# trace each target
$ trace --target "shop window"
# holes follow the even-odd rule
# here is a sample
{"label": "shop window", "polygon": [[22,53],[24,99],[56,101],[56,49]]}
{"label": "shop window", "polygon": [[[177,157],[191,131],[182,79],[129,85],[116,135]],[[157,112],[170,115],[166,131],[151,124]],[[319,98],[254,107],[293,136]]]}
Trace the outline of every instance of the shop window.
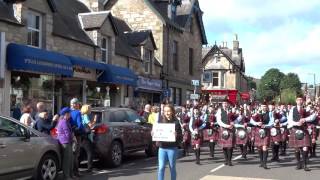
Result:
{"label": "shop window", "polygon": [[102,62],[104,62],[108,64],[111,56],[111,38],[109,37],[105,38],[102,38],[101,41],[101,51],[102,59],[101,57]]}
{"label": "shop window", "polygon": [[42,23],[42,18],[41,14],[32,11],[28,11],[27,20],[28,38],[28,45],[41,48],[41,44],[42,38],[41,40],[42,34],[42,26],[41,21]]}
{"label": "shop window", "polygon": [[152,71],[151,69],[152,65],[151,67],[152,63],[152,51],[147,49],[144,49],[143,53],[144,53],[143,59],[144,61],[144,67],[145,73],[149,74],[153,74],[150,72]]}
{"label": "shop window", "polygon": [[188,90],[186,92],[186,98],[187,100],[190,99],[190,95],[194,93],[192,92],[194,91]]}
{"label": "shop window", "polygon": [[212,75],[212,86],[217,87],[219,86],[219,72],[213,72]]}
{"label": "shop window", "polygon": [[170,102],[175,103],[175,88],[171,88],[173,87],[169,88],[170,92],[170,99],[169,97]]}

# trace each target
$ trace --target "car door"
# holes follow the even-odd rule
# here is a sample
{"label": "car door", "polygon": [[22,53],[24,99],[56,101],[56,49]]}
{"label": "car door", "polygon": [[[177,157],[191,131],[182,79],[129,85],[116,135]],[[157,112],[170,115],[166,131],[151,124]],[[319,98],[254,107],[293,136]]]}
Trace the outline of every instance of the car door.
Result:
{"label": "car door", "polygon": [[31,176],[31,171],[33,170],[35,162],[35,147],[30,143],[30,139],[26,139],[26,133],[30,133],[27,128],[23,126],[17,122],[1,117],[0,118],[0,177],[5,175],[11,177],[10,175],[26,174],[28,171]]}
{"label": "car door", "polygon": [[128,121],[130,122],[134,132],[133,132],[135,135],[134,142],[135,146],[143,146],[147,144],[148,142],[146,137],[147,129],[147,128],[142,125],[142,119],[137,113],[133,111],[128,109],[126,112],[128,116]]}
{"label": "car door", "polygon": [[133,135],[133,130],[131,124],[128,122],[126,113],[122,110],[116,110],[112,112],[112,116],[111,121],[110,121],[115,132],[116,132],[120,135],[121,139],[123,142],[124,148],[126,149],[130,148],[134,146],[133,141],[134,136]]}

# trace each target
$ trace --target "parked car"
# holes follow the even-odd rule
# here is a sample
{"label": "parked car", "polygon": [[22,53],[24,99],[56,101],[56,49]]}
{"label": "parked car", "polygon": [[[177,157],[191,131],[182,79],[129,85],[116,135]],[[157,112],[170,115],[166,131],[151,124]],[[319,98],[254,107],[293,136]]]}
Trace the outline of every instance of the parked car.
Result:
{"label": "parked car", "polygon": [[37,180],[54,180],[58,176],[58,172],[60,168],[61,159],[58,141],[47,135],[39,132],[32,128],[28,127],[14,119],[4,116],[0,116],[0,179],[33,178]]}
{"label": "parked car", "polygon": [[102,107],[98,108],[93,108],[92,111],[93,115],[97,115],[98,119],[94,131],[95,134],[94,139],[94,149],[99,158],[107,162],[110,166],[115,167],[120,166],[124,155],[141,150],[145,150],[145,152],[148,156],[152,156],[156,154],[157,149],[152,142],[151,132],[152,128],[152,125],[147,123],[134,111],[130,109],[126,108],[111,108]]}

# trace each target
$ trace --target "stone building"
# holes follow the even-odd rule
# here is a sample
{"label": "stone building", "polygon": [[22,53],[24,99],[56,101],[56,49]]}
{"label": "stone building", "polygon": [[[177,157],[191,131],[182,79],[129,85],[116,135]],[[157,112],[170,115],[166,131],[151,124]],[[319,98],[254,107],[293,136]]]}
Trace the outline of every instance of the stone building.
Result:
{"label": "stone building", "polygon": [[201,89],[205,99],[212,102],[220,102],[225,99],[228,99],[231,103],[235,104],[242,100],[246,101],[250,99],[248,87],[248,82],[247,78],[245,74],[245,61],[244,61],[242,48],[239,47],[239,43],[237,35],[235,36],[232,49],[227,47],[227,43],[223,41],[223,45],[218,47],[217,45],[210,47],[204,48],[203,53],[202,67],[203,67],[202,81],[202,85]]}
{"label": "stone building", "polygon": [[186,99],[188,99],[193,90],[191,83],[191,79],[199,80],[201,75],[201,63],[202,45],[207,43],[206,37],[203,25],[202,18],[203,13],[200,8],[197,0],[110,0],[103,3],[104,8],[111,11],[113,15],[123,20],[135,31],[149,29],[152,31],[157,48],[154,55],[162,66],[161,78],[163,81],[163,89],[170,89],[170,100],[175,104],[181,105]]}
{"label": "stone building", "polygon": [[[46,1],[38,0],[0,1],[0,88],[0,108],[2,114],[7,115],[14,109],[19,109],[22,105],[29,104],[34,105],[39,101],[45,102],[49,111],[56,112],[63,106],[69,105],[69,100],[73,97],[79,98],[82,102],[97,105],[107,105],[111,102],[111,106],[128,105],[134,97],[137,86],[138,76],[154,78],[160,78],[161,65],[155,61],[151,63],[153,52],[157,48],[153,39],[153,34],[148,30],[124,32],[109,11],[92,12],[101,9],[92,9],[88,7],[85,1],[70,0],[66,1],[50,0]],[[149,69],[146,73],[146,60],[142,49],[148,49],[150,53],[149,60]],[[134,41],[138,36],[140,41]],[[93,3],[89,5],[97,6]]]}

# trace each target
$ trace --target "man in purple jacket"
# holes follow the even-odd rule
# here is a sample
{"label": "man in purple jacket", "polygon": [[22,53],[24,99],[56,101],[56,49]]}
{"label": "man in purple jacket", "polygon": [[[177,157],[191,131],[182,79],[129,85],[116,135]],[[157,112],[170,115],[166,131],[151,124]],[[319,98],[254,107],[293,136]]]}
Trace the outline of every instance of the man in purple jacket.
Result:
{"label": "man in purple jacket", "polygon": [[62,168],[63,172],[64,180],[68,180],[71,179],[72,175],[72,166],[73,158],[72,147],[72,143],[73,135],[70,123],[70,108],[66,107],[62,108],[59,114],[61,115],[59,122],[58,121],[57,131],[58,137],[57,135],[58,140],[62,147],[63,156],[62,157]]}

